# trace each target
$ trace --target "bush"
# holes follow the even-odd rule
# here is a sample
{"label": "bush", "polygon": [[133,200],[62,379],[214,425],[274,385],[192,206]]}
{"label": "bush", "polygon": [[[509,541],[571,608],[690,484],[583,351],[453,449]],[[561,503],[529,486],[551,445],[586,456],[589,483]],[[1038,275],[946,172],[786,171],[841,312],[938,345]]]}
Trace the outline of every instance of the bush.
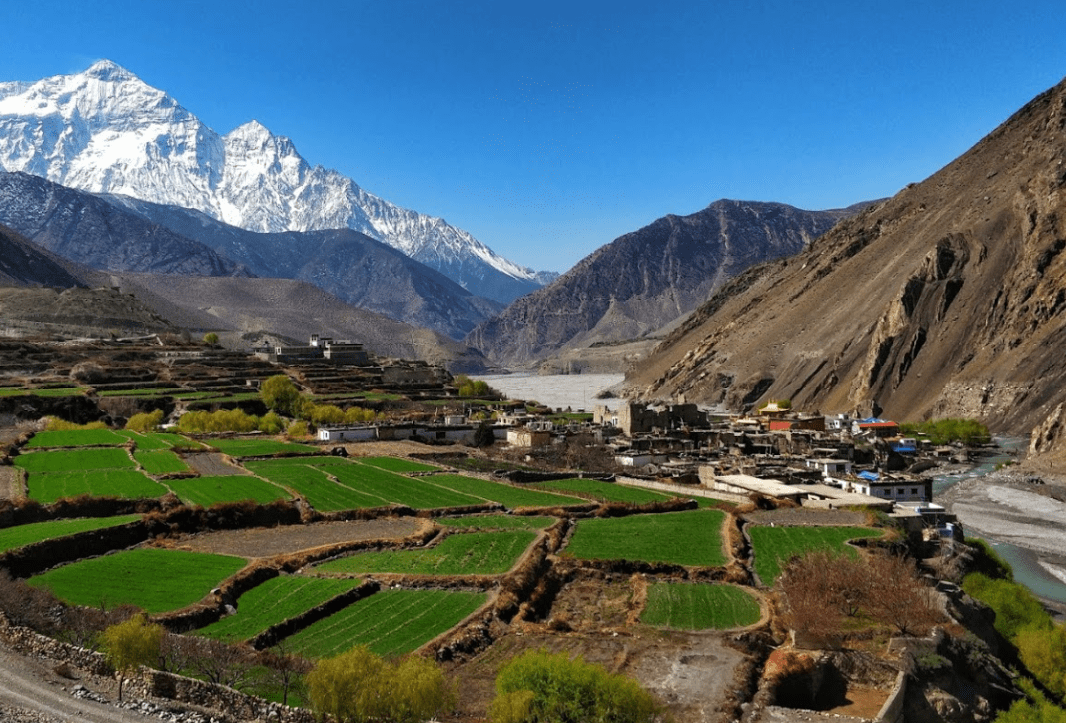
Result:
{"label": "bush", "polygon": [[299,420],[291,423],[286,431],[286,436],[291,440],[301,440],[306,439],[311,436],[309,427],[306,421]]}
{"label": "bush", "polygon": [[144,433],[156,431],[159,427],[163,418],[163,410],[159,409],[150,412],[144,412],[135,414],[129,418],[124,429]]}
{"label": "bush", "polygon": [[345,423],[345,412],[336,405],[312,405],[310,409],[310,421],[317,425],[338,425]]}
{"label": "bush", "polygon": [[95,429],[108,429],[108,425],[101,421],[92,422],[83,424],[67,421],[57,417],[47,416],[46,431],[65,431]]}
{"label": "bush", "polygon": [[239,408],[230,410],[218,410],[214,412],[196,411],[186,413],[178,420],[177,429],[182,432],[193,433],[232,432],[250,432],[255,431],[259,428],[260,422],[259,418],[253,415],[249,415]]}
{"label": "bush", "polygon": [[971,573],[964,578],[962,587],[966,593],[991,607],[996,612],[995,629],[1007,639],[1013,641],[1020,631],[1027,629],[1047,631],[1051,629],[1052,620],[1038,599],[1025,586],[1005,580],[993,579],[979,573]]}
{"label": "bush", "polygon": [[610,721],[614,723],[634,723],[654,720],[660,710],[653,697],[633,680],[622,675],[608,673],[603,667],[585,662],[582,656],[572,659],[566,653],[550,654],[543,650],[527,652],[513,659],[500,670],[496,680],[497,695],[490,709],[492,723],[578,723],[584,721]]}
{"label": "bush", "polygon": [[974,558],[972,565],[972,570],[993,579],[999,579],[1013,582],[1013,572],[1009,564],[985,541],[979,538],[972,538],[967,541],[967,545],[973,550]]}
{"label": "bush", "polygon": [[344,415],[344,421],[346,424],[367,423],[374,421],[377,417],[377,413],[372,410],[356,406],[346,408]]}
{"label": "bush", "polygon": [[204,335],[203,340],[205,344],[213,346],[219,344],[219,337],[217,333],[213,332],[210,332]]}
{"label": "bush", "polygon": [[361,644],[338,656],[320,661],[307,676],[308,693],[312,708],[321,716],[329,715],[339,723],[357,723],[374,720],[415,723],[427,720],[454,704],[454,695],[439,667],[431,661],[413,655],[395,664],[388,663]]}
{"label": "bush", "polygon": [[933,444],[948,444],[954,442],[960,442],[972,444],[984,444],[991,441],[991,435],[987,427],[979,421],[971,419],[947,418],[917,423],[903,423],[900,430],[907,435],[927,435]]}
{"label": "bush", "polygon": [[276,413],[272,411],[260,417],[259,430],[266,434],[276,435],[281,433],[285,429],[286,421]]}

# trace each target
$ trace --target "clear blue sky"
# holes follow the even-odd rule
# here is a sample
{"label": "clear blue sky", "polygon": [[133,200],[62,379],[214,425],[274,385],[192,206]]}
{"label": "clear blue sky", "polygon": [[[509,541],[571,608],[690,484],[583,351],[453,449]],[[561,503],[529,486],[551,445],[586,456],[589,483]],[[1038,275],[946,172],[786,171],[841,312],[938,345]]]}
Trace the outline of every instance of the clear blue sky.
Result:
{"label": "clear blue sky", "polygon": [[293,141],[307,161],[337,169],[370,191],[400,205],[447,219],[514,261],[539,269],[564,270],[596,248],[667,213],[690,214],[721,198],[784,202],[806,209],[832,208],[893,194],[909,182],[920,181],[966,150],[1022,105],[1066,76],[1066,2],[1034,0],[1015,8],[1001,0],[899,2],[760,0],[605,2],[433,2],[409,0],[289,1],[36,0],[2,3],[0,80],[26,80],[83,70],[96,59],[109,58],[170,94],[220,134],[252,118]]}

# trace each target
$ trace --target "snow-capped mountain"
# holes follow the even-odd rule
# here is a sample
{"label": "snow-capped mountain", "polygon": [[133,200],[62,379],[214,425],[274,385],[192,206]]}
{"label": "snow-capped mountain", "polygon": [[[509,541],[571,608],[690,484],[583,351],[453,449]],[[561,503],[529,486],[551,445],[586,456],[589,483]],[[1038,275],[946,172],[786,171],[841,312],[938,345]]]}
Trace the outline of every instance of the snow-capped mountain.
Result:
{"label": "snow-capped mountain", "polygon": [[369,193],[338,172],[306,163],[288,138],[276,136],[255,120],[220,136],[164,92],[150,86],[112,61],[102,60],[80,74],[56,76],[33,82],[0,82],[0,169],[35,174],[60,184],[97,193],[121,194],[156,203],[192,208],[231,225],[259,232],[304,231],[349,228],[380,240],[453,279],[473,293],[506,303],[541,286],[546,277],[503,258],[466,232],[436,218],[402,208]]}

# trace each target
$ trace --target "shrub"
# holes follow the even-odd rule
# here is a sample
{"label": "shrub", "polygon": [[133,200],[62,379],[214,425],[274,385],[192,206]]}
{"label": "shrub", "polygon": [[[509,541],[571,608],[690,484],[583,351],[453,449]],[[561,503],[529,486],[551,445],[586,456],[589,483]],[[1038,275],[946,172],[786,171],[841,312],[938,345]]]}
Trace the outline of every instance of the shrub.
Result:
{"label": "shrub", "polygon": [[205,344],[213,346],[219,344],[219,337],[217,333],[213,332],[210,332],[204,335],[203,340]]}
{"label": "shrub", "polygon": [[572,659],[564,652],[553,654],[541,650],[527,652],[513,659],[500,670],[496,680],[497,695],[490,710],[492,723],[577,723],[581,721],[611,721],[615,723],[634,723],[654,720],[660,709],[652,696],[633,680],[622,675],[608,673],[603,667],[585,662],[582,656]]}
{"label": "shrub", "polygon": [[310,410],[310,421],[317,425],[336,425],[344,423],[345,419],[345,412],[336,405],[313,405]]}
{"label": "shrub", "polygon": [[286,431],[286,436],[290,439],[307,439],[310,435],[310,430],[306,421],[301,420],[291,423]]}
{"label": "shrub", "polygon": [[155,431],[159,428],[163,418],[163,410],[159,409],[150,412],[144,412],[135,414],[129,418],[125,426],[125,429],[143,433],[147,433]]}
{"label": "shrub", "polygon": [[355,406],[346,409],[344,413],[344,422],[347,424],[366,423],[374,421],[378,415],[373,410]]}
{"label": "shrub", "polygon": [[104,422],[98,421],[82,424],[72,422],[53,416],[47,416],[46,431],[64,431],[94,429],[107,429],[108,427]]}
{"label": "shrub", "polygon": [[916,423],[902,423],[901,430],[904,434],[913,435],[919,434],[928,436],[932,444],[948,444],[954,442],[977,444],[988,443],[991,439],[991,435],[987,427],[976,419],[946,418]]}
{"label": "shrub", "polygon": [[149,665],[158,660],[164,633],[162,626],[148,622],[145,616],[140,615],[106,629],[101,636],[107,660],[120,674],[118,698],[122,700],[122,685],[124,676],[141,665]]}
{"label": "shrub", "polygon": [[199,411],[188,412],[181,417],[177,424],[177,429],[182,432],[195,433],[224,432],[249,432],[256,431],[259,427],[260,421],[258,417],[250,415],[239,409],[226,410],[221,409],[213,412]]}
{"label": "shrub", "polygon": [[261,417],[259,425],[259,430],[267,434],[275,435],[281,433],[285,428],[285,420],[275,412],[271,411]]}
{"label": "shrub", "polygon": [[1033,629],[1046,631],[1051,629],[1052,620],[1038,599],[1024,586],[1007,580],[993,579],[979,573],[971,573],[964,578],[962,587],[966,593],[991,607],[996,612],[995,627],[1005,638],[1013,641],[1019,632],[1025,629]]}

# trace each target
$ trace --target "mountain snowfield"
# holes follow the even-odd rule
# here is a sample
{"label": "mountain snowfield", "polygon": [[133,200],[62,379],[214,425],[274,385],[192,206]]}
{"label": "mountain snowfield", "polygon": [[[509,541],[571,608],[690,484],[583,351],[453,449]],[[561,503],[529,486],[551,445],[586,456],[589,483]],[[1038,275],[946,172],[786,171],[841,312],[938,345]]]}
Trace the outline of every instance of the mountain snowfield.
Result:
{"label": "mountain snowfield", "polygon": [[350,228],[386,243],[451,278],[475,294],[506,303],[541,286],[548,277],[504,259],[468,233],[442,220],[402,208],[363,190],[354,181],[333,170],[307,164],[287,137],[276,136],[254,119],[221,136],[167,94],[144,83],[132,73],[110,61],[102,59],[80,74],[55,76],[34,82],[0,82],[0,169],[39,175],[59,184],[91,192],[124,195],[156,203],[195,209],[226,223],[257,232],[303,231]]}

